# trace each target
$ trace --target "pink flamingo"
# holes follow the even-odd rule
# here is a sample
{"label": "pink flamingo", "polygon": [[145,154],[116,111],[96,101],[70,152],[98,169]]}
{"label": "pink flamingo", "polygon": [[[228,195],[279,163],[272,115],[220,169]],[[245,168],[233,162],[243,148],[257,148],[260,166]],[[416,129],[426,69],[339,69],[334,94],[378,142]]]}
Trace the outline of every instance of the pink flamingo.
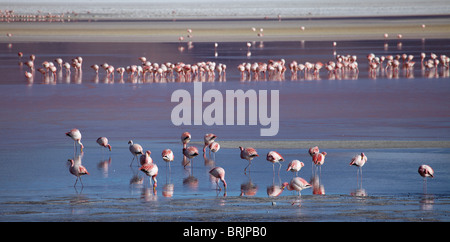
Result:
{"label": "pink flamingo", "polygon": [[194,146],[190,146],[186,148],[183,148],[183,153],[188,159],[189,157],[189,162],[188,162],[183,166],[186,167],[190,162],[191,164],[192,159],[199,155],[198,149]]}
{"label": "pink flamingo", "polygon": [[210,143],[209,148],[213,153],[214,151],[214,153],[220,150],[220,144],[216,142],[212,142],[213,143]]}
{"label": "pink flamingo", "polygon": [[163,149],[162,156],[163,160],[167,162],[172,162],[174,159],[174,155],[171,149],[165,149],[164,151]]}
{"label": "pink flamingo", "polygon": [[277,163],[280,165],[279,168],[280,171],[282,164],[280,162],[284,161],[284,158],[278,152],[274,151],[269,151],[266,157],[267,161],[271,162],[273,166],[273,173],[274,171],[274,164]]}
{"label": "pink flamingo", "polygon": [[162,151],[162,155],[161,153],[163,159],[166,163],[166,167],[167,167],[167,163],[168,165],[170,170],[170,161],[171,163],[174,159],[174,155],[172,150],[170,149],[166,149]]}
{"label": "pink flamingo", "polygon": [[[364,153],[359,154],[361,155],[357,155],[353,157],[350,163],[350,166],[354,165],[355,166],[359,167],[359,172],[361,175],[361,188],[362,186],[362,167],[367,161],[367,155],[366,157]],[[357,171],[357,181],[358,179],[358,169]]]}
{"label": "pink flamingo", "polygon": [[286,171],[288,171],[295,172],[295,176],[298,176],[298,171],[300,171],[303,166],[304,168],[304,163],[298,160],[294,160],[290,162]]}
{"label": "pink flamingo", "polygon": [[138,169],[140,170],[146,174],[148,176],[149,176],[150,185],[152,185],[152,179],[153,181],[153,189],[156,189],[157,185],[157,180],[156,178],[158,174],[158,167],[156,164],[152,163],[148,163],[143,165]]}
{"label": "pink flamingo", "polygon": [[429,166],[424,164],[419,167],[418,172],[424,179],[425,182],[426,180],[427,177],[431,177],[434,178],[434,170]]}
{"label": "pink flamingo", "polygon": [[244,148],[240,146],[239,148],[241,152],[240,155],[241,159],[245,159],[249,162],[247,166],[245,167],[244,172],[245,173],[247,168],[251,165],[251,163],[252,159],[258,156],[259,156],[254,148],[248,147],[244,149]]}
{"label": "pink flamingo", "polygon": [[301,191],[304,189],[310,188],[311,186],[307,181],[300,177],[294,177],[290,182],[290,183],[285,182],[283,185],[282,189],[286,188],[290,191],[294,190],[297,191],[298,191],[298,195],[301,196]]}
{"label": "pink flamingo", "polygon": [[96,64],[90,66],[96,73],[98,75],[99,66]]}
{"label": "pink flamingo", "polygon": [[30,80],[33,78],[33,74],[27,71],[25,71],[25,77]]}
{"label": "pink flamingo", "polygon": [[73,159],[69,159],[68,161],[71,162],[71,166],[69,168],[70,173],[77,177],[76,181],[74,185],[74,187],[76,186],[78,179],[79,179],[82,185],[83,186],[84,186],[82,182],[81,177],[83,175],[89,175],[89,173],[85,167],[80,164],[82,163],[75,163]]}
{"label": "pink flamingo", "polygon": [[111,150],[111,146],[108,142],[108,139],[105,137],[99,137],[96,141],[100,146],[105,147],[109,149],[110,152]]}
{"label": "pink flamingo", "polygon": [[186,148],[187,147],[187,143],[189,143],[191,139],[191,134],[188,132],[184,132],[181,136],[181,140],[183,144],[183,148]]}
{"label": "pink flamingo", "polygon": [[76,149],[76,144],[77,142],[80,146],[80,151],[82,152],[84,147],[82,143],[81,144],[81,139],[82,137],[81,132],[77,129],[75,128],[66,133],[65,134],[74,140],[74,149]]}
{"label": "pink flamingo", "polygon": [[316,147],[312,147],[309,149],[309,153],[312,158],[315,154],[319,153],[319,150],[318,146],[314,146]]}
{"label": "pink flamingo", "polygon": [[325,158],[325,156],[328,154],[325,152],[321,152],[323,153],[317,153],[312,157],[312,161],[313,161],[315,165],[320,166],[324,164]]}
{"label": "pink flamingo", "polygon": [[136,158],[137,161],[137,155],[142,155],[143,153],[144,155],[142,146],[138,144],[134,144],[132,140],[130,140],[128,141],[129,147],[129,149],[133,156],[133,158],[130,164],[130,167]]}
{"label": "pink flamingo", "polygon": [[418,172],[423,178],[423,190],[425,194],[427,190],[427,177],[435,178],[434,177],[434,171],[430,166],[423,164],[418,168]]}
{"label": "pink flamingo", "polygon": [[219,151],[220,149],[220,144],[214,141],[215,142],[210,143],[209,146],[210,151],[213,152],[214,160],[215,158],[215,153]]}
{"label": "pink flamingo", "polygon": [[359,154],[361,155],[357,155],[353,157],[349,165],[351,166],[352,165],[359,167],[361,169],[367,161],[367,155],[366,157],[364,153]]}
{"label": "pink flamingo", "polygon": [[206,135],[205,133],[204,139],[204,143],[203,152],[205,152],[207,146],[208,147],[217,137],[217,136],[211,133],[207,133]]}
{"label": "pink flamingo", "polygon": [[222,181],[222,182],[224,186],[225,191],[227,187],[227,184],[225,180],[225,170],[221,167],[216,167],[212,169],[208,172],[215,178],[216,178],[216,183],[219,190],[220,191],[222,190],[219,185],[219,180]]}
{"label": "pink flamingo", "polygon": [[140,163],[142,167],[143,165],[153,163],[153,161],[150,155],[151,155],[151,151],[149,150],[147,150],[144,154],[140,156]]}

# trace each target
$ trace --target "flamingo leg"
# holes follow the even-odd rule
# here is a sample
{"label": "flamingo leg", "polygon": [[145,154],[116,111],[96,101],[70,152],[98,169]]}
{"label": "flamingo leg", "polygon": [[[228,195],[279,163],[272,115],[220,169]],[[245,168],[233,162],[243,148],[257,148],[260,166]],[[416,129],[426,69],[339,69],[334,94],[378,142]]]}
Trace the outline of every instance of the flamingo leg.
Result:
{"label": "flamingo leg", "polygon": [[189,164],[191,163],[191,159],[189,159],[189,160],[184,166],[184,168]]}
{"label": "flamingo leg", "polygon": [[133,155],[133,158],[130,164],[130,168],[131,167],[133,163],[135,158],[137,158],[137,156],[135,155]]}
{"label": "flamingo leg", "polygon": [[251,160],[249,160],[249,164],[245,167],[244,172],[245,173],[247,169],[251,164]]}
{"label": "flamingo leg", "polygon": [[218,190],[221,191],[222,190],[219,184],[219,180],[216,181],[216,182]]}
{"label": "flamingo leg", "polygon": [[83,187],[84,187],[84,183],[83,185],[81,177],[80,175],[79,179],[82,186]]}

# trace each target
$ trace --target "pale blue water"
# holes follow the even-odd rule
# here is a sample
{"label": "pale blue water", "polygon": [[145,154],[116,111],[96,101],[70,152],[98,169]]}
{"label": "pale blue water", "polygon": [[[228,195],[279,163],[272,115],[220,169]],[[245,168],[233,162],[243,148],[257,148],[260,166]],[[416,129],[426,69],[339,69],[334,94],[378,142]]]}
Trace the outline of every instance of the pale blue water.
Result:
{"label": "pale blue water", "polygon": [[[400,51],[392,42],[388,50],[384,50],[383,41],[341,42],[335,49],[339,52],[358,55],[360,73],[357,80],[329,80],[324,70],[319,81],[290,81],[288,72],[285,81],[240,82],[236,65],[241,62],[285,58],[287,63],[294,59],[325,62],[333,58],[331,45],[327,42],[306,42],[303,48],[300,42],[264,43],[264,48],[254,48],[249,60],[246,56],[246,48],[239,47],[244,43],[221,43],[219,56],[215,58],[212,43],[195,43],[194,49],[179,53],[176,44],[137,44],[130,46],[114,43],[102,47],[94,43],[14,43],[10,49],[3,45],[0,57],[0,221],[304,221],[449,221],[450,201],[450,181],[449,148],[407,149],[367,149],[363,151],[370,159],[363,169],[362,190],[356,179],[356,167],[348,167],[351,157],[362,151],[353,149],[324,149],[328,154],[319,176],[326,195],[313,195],[312,188],[302,191],[301,207],[290,205],[297,200],[296,193],[285,190],[278,198],[269,198],[266,191],[268,186],[291,180],[292,174],[285,171],[288,162],[294,159],[302,160],[306,165],[298,175],[310,181],[312,174],[312,167],[307,150],[277,149],[287,161],[283,165],[279,175],[273,173],[271,164],[264,159],[269,149],[257,149],[261,157],[255,159],[249,175],[242,173],[247,162],[240,159],[238,148],[220,150],[216,155],[215,164],[226,169],[227,197],[217,192],[207,173],[212,166],[201,157],[194,159],[194,165],[188,169],[182,168],[180,134],[185,131],[191,132],[194,141],[200,142],[205,133],[212,132],[219,136],[217,141],[228,140],[449,140],[449,78],[429,78],[421,74],[420,68],[416,68],[415,77],[407,80],[401,73],[398,79],[368,78],[365,57],[368,53],[384,54],[405,53],[417,55],[422,51],[450,55],[447,40],[405,40]],[[169,101],[174,90],[183,89],[193,93],[192,83],[125,83],[103,84],[104,72],[100,73],[98,84],[89,65],[106,61],[117,66],[137,63],[137,56],[150,55],[157,63],[165,61],[194,63],[201,60],[209,60],[228,64],[227,82],[203,83],[203,90],[215,89],[224,94],[226,90],[280,90],[280,130],[276,137],[259,137],[260,126],[174,126],[169,118],[174,104]],[[39,78],[30,86],[22,73],[28,68],[17,66],[17,51],[36,54],[39,63],[62,56],[67,61],[76,56],[84,56],[84,66],[81,84],[74,84],[71,76],[68,83],[59,77],[55,85],[42,85]],[[127,143],[130,138],[152,152],[153,159],[159,167],[157,193],[153,195],[146,176],[135,167],[129,168],[131,157]],[[81,161],[91,174],[83,177],[84,188],[72,186],[76,179],[68,171],[67,159],[74,158],[73,141],[63,134],[75,127],[81,129],[85,151]],[[436,177],[427,181],[426,192],[416,168],[425,162],[434,168]],[[176,157],[169,170],[159,155],[164,148],[172,148]],[[109,137],[113,152],[101,149],[94,141],[100,136]],[[163,196],[164,184],[174,184],[174,192],[171,198]],[[145,178],[144,185],[130,185],[130,181],[136,173]],[[250,197],[247,192],[241,197],[241,187],[256,187],[256,194]],[[356,193],[367,195],[363,197],[352,196]],[[195,186],[187,185],[188,181],[194,181]]]}

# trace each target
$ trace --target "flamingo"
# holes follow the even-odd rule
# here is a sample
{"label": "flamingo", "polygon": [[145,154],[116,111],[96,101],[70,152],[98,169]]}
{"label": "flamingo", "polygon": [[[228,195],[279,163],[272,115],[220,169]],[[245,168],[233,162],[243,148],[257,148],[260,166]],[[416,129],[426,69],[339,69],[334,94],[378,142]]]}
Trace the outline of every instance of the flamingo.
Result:
{"label": "flamingo", "polygon": [[280,162],[284,161],[284,158],[278,152],[274,151],[269,151],[266,157],[267,161],[271,162],[273,166],[273,172],[274,170],[274,164],[277,163],[280,165],[279,168],[280,171],[282,164]]}
{"label": "flamingo", "polygon": [[108,139],[105,137],[99,137],[96,141],[100,146],[105,147],[109,149],[110,152],[111,150],[111,146],[108,142]]}
{"label": "flamingo", "polygon": [[61,69],[62,69],[63,61],[61,58],[56,58],[55,61],[58,65],[60,68]]}
{"label": "flamingo", "polygon": [[198,149],[194,146],[190,146],[186,148],[183,148],[183,153],[188,159],[189,157],[189,162],[188,162],[183,166],[186,167],[190,162],[191,164],[192,159],[199,155]]}
{"label": "flamingo", "polygon": [[427,177],[435,178],[434,177],[434,170],[429,166],[424,164],[419,167],[418,172],[424,179],[425,181]]}
{"label": "flamingo", "polygon": [[153,189],[156,189],[157,185],[157,180],[156,178],[158,174],[158,167],[156,164],[152,163],[148,163],[143,165],[138,169],[140,170],[146,174],[148,176],[149,176],[150,185],[152,185],[152,179],[153,181]]}
{"label": "flamingo", "polygon": [[209,171],[209,172],[212,176],[216,178],[216,183],[219,190],[220,191],[222,190],[219,185],[219,180],[222,181],[222,182],[224,186],[225,191],[227,187],[227,184],[225,180],[225,170],[221,167],[214,167],[214,168]]}
{"label": "flamingo", "polygon": [[245,174],[246,170],[251,164],[252,159],[258,156],[259,156],[254,148],[248,147],[244,149],[244,148],[240,146],[239,148],[241,152],[240,155],[241,159],[245,159],[250,163],[245,167],[244,172]]}
{"label": "flamingo", "polygon": [[325,158],[325,156],[328,154],[325,152],[321,152],[323,153],[316,153],[312,158],[313,161],[315,165],[320,166],[324,164]]}
{"label": "flamingo", "polygon": [[316,147],[312,147],[309,149],[309,153],[312,158],[315,154],[319,153],[319,150],[318,146],[314,146]]}
{"label": "flamingo", "polygon": [[142,146],[138,144],[134,144],[132,140],[130,140],[128,141],[129,147],[129,149],[133,156],[133,158],[130,164],[130,166],[131,166],[135,158],[137,159],[137,155],[142,155],[143,153],[144,155]]}
{"label": "flamingo", "polygon": [[174,159],[174,155],[171,149],[165,149],[164,151],[163,149],[162,156],[163,160],[167,162],[172,162]]}
{"label": "flamingo", "polygon": [[286,183],[283,183],[282,189],[286,188],[290,191],[294,190],[297,191],[298,191],[298,195],[301,196],[301,194],[300,192],[304,189],[310,188],[311,186],[307,181],[300,177],[295,177],[289,182],[291,183],[284,182]]}
{"label": "flamingo", "polygon": [[207,133],[206,135],[205,133],[204,139],[204,143],[203,152],[205,152],[207,146],[208,147],[217,137],[217,136],[211,133]]}
{"label": "flamingo", "polygon": [[98,75],[99,66],[96,64],[90,66],[96,73]]}
{"label": "flamingo", "polygon": [[349,165],[351,166],[352,165],[362,168],[367,161],[367,155],[366,157],[364,153],[359,154],[361,155],[357,155],[353,157]]}
{"label": "flamingo", "polygon": [[210,143],[209,148],[213,153],[214,151],[214,153],[220,150],[220,144],[216,142],[212,142],[213,143]]}
{"label": "flamingo", "polygon": [[74,149],[76,149],[76,144],[77,142],[80,146],[80,151],[82,152],[84,147],[82,143],[81,144],[81,139],[82,137],[81,132],[77,129],[75,128],[66,133],[65,134],[74,140]]}
{"label": "flamingo", "polygon": [[183,148],[186,148],[187,147],[187,143],[189,143],[191,139],[191,134],[188,132],[184,132],[181,136],[181,140],[183,144]]}
{"label": "flamingo", "polygon": [[359,169],[361,176],[361,184],[362,182],[362,167],[367,161],[367,155],[366,157],[364,153],[359,154],[361,155],[357,155],[353,157],[350,163],[350,166],[354,165],[355,166],[359,167]]}
{"label": "flamingo", "polygon": [[210,143],[209,146],[210,151],[212,151],[215,159],[215,153],[219,151],[220,149],[220,144],[214,141],[215,142]]}
{"label": "flamingo", "polygon": [[83,175],[89,175],[89,173],[85,167],[81,165],[82,164],[77,162],[75,163],[73,159],[68,159],[69,162],[71,162],[71,166],[69,168],[70,173],[77,177],[76,181],[74,185],[74,187],[76,186],[78,179],[79,179],[82,185],[83,186],[84,186],[82,182],[81,177]]}
{"label": "flamingo", "polygon": [[296,172],[296,176],[298,176],[298,171],[300,171],[303,166],[304,168],[304,163],[298,160],[295,160],[291,161],[288,165],[288,167],[286,171]]}
{"label": "flamingo", "polygon": [[25,71],[25,77],[28,79],[32,79],[33,78],[33,74],[27,71]]}
{"label": "flamingo", "polygon": [[149,150],[147,150],[144,154],[140,156],[140,163],[142,167],[143,165],[153,163],[153,161],[150,155],[151,155],[151,151]]}
{"label": "flamingo", "polygon": [[418,172],[423,178],[423,190],[425,194],[427,190],[427,177],[435,178],[434,177],[434,171],[430,166],[423,164],[418,168]]}

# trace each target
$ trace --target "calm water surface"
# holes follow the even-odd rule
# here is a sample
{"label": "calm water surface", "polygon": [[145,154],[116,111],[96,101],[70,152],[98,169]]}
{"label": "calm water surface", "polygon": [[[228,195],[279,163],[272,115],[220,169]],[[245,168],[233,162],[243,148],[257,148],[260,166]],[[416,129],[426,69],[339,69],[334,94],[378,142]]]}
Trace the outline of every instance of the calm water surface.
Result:
{"label": "calm water surface", "polygon": [[[219,43],[217,57],[212,43],[194,43],[191,49],[184,43],[184,52],[179,51],[180,44],[139,43],[135,44],[113,43],[15,43],[1,46],[0,59],[0,182],[0,221],[275,221],[449,221],[450,201],[450,180],[449,149],[441,148],[415,149],[368,149],[363,151],[370,159],[363,169],[362,183],[357,180],[355,167],[348,167],[351,157],[362,151],[353,149],[324,149],[328,154],[324,165],[319,172],[313,168],[307,150],[278,149],[286,160],[279,173],[264,158],[269,149],[258,149],[260,157],[254,160],[250,174],[242,173],[247,161],[240,160],[238,148],[220,150],[215,157],[196,157],[191,167],[183,168],[179,136],[184,131],[191,132],[194,141],[200,142],[205,133],[214,132],[222,140],[313,140],[335,140],[449,140],[449,79],[442,70],[431,75],[416,67],[412,77],[401,71],[396,79],[379,72],[375,78],[368,75],[365,56],[372,52],[378,55],[413,54],[417,63],[421,52],[450,55],[449,40],[403,40],[401,47],[397,41],[385,41],[340,42],[333,48],[330,42],[289,42],[255,43],[248,58],[246,43]],[[133,83],[125,77],[122,84],[117,75],[113,84],[101,71],[97,79],[89,65],[107,62],[117,67],[138,64],[139,56],[146,56],[153,62],[184,62],[213,61],[228,65],[226,80],[203,83],[203,91],[214,89],[225,95],[226,90],[280,90],[280,129],[275,137],[259,137],[260,126],[173,126],[170,117],[172,109],[176,104],[169,101],[174,90],[183,89],[193,94],[192,83],[167,82],[163,83]],[[309,62],[334,60],[334,53],[358,55],[360,75],[341,79],[330,77],[323,69],[318,80],[291,80],[288,70],[283,81],[242,81],[236,67],[241,62],[265,62],[282,58],[287,61]],[[22,74],[28,67],[18,65],[17,51],[37,56],[36,64],[60,57],[67,61],[77,56],[84,57],[82,76],[60,74],[55,81],[44,80],[38,74],[30,84]],[[300,159],[306,165],[298,175],[309,181],[316,181],[317,189],[304,190],[300,200],[293,191],[286,191],[276,198],[268,197],[267,188],[290,180],[294,174],[285,171],[288,161]],[[130,138],[152,152],[152,156],[159,169],[157,191],[153,193],[147,177],[135,167],[129,167],[132,158],[127,143]],[[228,186],[227,194],[217,192],[207,172],[215,165],[225,167]],[[84,187],[72,187],[76,179],[68,171],[67,159],[80,159],[91,174],[83,177]],[[74,153],[72,141],[63,134],[76,126],[83,132],[84,154]],[[436,177],[424,184],[416,170],[424,162],[434,167]],[[159,156],[164,148],[173,149],[176,158],[169,169]],[[111,152],[101,149],[94,141],[101,136],[107,136],[113,148]],[[173,195],[168,191],[173,183]],[[319,190],[326,195],[315,195]]]}

